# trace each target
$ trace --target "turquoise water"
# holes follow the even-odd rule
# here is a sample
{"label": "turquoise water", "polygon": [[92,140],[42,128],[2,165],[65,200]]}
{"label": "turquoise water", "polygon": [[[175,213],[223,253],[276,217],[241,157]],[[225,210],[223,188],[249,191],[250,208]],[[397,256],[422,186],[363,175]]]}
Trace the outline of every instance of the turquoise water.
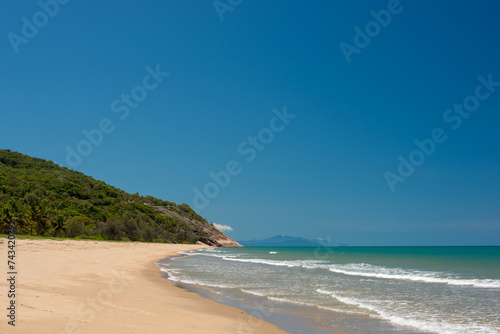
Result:
{"label": "turquoise water", "polygon": [[[448,334],[467,333],[500,333],[500,247],[406,247],[272,248],[248,247],[240,249],[209,249],[187,253],[188,256],[179,257],[159,263],[172,280],[201,287],[230,298],[252,301],[264,305],[264,301],[279,303],[280,311],[300,312],[301,308],[327,319],[328,312],[356,316],[388,322],[395,326],[393,331]],[[322,327],[342,327],[334,316],[321,322]],[[348,329],[354,333],[365,333],[362,325]]]}

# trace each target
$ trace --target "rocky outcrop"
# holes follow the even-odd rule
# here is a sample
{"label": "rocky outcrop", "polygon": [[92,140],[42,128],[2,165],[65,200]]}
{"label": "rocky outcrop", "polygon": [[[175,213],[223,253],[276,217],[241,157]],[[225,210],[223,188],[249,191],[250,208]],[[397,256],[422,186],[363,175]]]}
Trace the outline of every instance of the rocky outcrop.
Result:
{"label": "rocky outcrop", "polygon": [[184,212],[180,212],[177,207],[153,206],[154,210],[162,214],[170,217],[174,219],[185,223],[190,226],[190,229],[200,236],[197,243],[202,243],[209,246],[216,247],[245,247],[222,233],[216,228],[197,215],[193,215],[192,217],[187,216]]}
{"label": "rocky outcrop", "polygon": [[214,233],[211,237],[206,238],[202,237],[199,241],[207,245],[217,247],[245,247],[214,228],[218,233]]}

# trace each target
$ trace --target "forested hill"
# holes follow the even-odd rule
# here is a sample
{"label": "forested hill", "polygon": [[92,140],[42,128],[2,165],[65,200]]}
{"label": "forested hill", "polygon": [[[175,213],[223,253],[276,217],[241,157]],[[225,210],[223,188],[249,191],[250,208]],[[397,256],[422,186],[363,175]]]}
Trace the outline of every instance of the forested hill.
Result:
{"label": "forested hill", "polygon": [[0,150],[0,233],[6,233],[9,220],[15,222],[17,233],[46,236],[66,236],[86,239],[184,243],[195,243],[199,241],[209,245],[217,246],[236,247],[240,245],[220,232],[187,205],[165,201],[149,196],[144,197],[137,194],[129,194],[119,189],[80,173],[57,165],[52,162],[32,157],[8,150]]}

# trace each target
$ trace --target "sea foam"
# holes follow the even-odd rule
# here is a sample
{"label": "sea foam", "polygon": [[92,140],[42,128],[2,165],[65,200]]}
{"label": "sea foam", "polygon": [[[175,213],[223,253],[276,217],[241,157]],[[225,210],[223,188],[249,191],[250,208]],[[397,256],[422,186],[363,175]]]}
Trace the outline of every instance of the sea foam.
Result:
{"label": "sea foam", "polygon": [[498,334],[498,331],[492,328],[471,323],[463,324],[450,323],[441,319],[432,319],[432,317],[426,317],[426,319],[414,319],[408,316],[401,316],[401,310],[397,310],[398,314],[383,307],[384,306],[373,304],[377,301],[364,301],[352,297],[342,296],[335,292],[321,289],[317,289],[316,292],[328,295],[342,303],[356,307],[360,309],[369,311],[369,314],[373,312],[380,317],[393,323],[403,326],[409,326],[426,331],[443,334],[461,334],[465,333],[472,334]]}
{"label": "sea foam", "polygon": [[446,273],[441,273],[429,271],[409,270],[398,268],[393,268],[383,267],[361,263],[362,264],[329,264],[325,261],[317,260],[305,260],[283,261],[249,258],[242,258],[232,257],[225,255],[209,255],[222,258],[223,260],[287,267],[301,267],[307,269],[326,269],[331,272],[345,275],[366,277],[384,279],[403,280],[407,280],[419,282],[454,285],[459,286],[468,286],[478,288],[483,288],[500,289],[500,280],[486,279],[471,279],[453,276],[446,276]]}

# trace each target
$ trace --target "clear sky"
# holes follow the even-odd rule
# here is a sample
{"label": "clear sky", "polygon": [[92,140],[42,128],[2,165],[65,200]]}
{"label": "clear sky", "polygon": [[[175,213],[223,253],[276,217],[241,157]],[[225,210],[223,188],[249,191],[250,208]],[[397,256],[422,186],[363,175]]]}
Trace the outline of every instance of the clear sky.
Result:
{"label": "clear sky", "polygon": [[247,1],[110,1],[5,1],[0,4],[1,43],[0,98],[2,127],[0,147],[57,162],[130,192],[191,205],[207,220],[234,228],[226,234],[238,240],[264,238],[279,234],[328,239],[353,245],[500,245],[500,77],[499,4],[494,1],[473,2],[459,1],[432,2],[418,1]]}

